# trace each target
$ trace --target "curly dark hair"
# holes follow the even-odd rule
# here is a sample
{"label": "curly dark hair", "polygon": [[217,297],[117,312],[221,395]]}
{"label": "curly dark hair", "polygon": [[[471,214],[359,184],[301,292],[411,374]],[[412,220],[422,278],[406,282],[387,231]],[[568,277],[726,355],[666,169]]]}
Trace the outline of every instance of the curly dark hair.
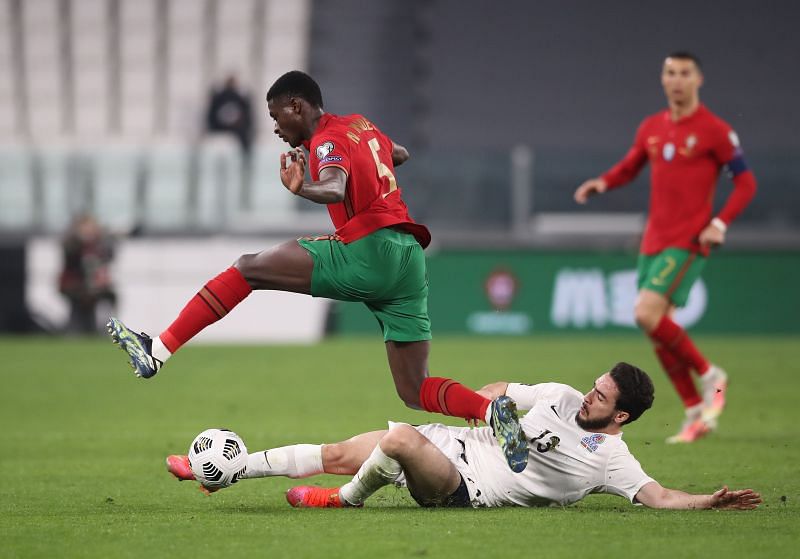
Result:
{"label": "curly dark hair", "polygon": [[279,97],[285,96],[302,98],[315,107],[323,108],[323,102],[321,90],[319,86],[313,78],[304,72],[293,70],[282,75],[276,80],[267,93],[266,100],[270,101]]}
{"label": "curly dark hair", "polygon": [[615,409],[629,413],[629,417],[622,425],[635,421],[646,411],[651,407],[654,400],[654,386],[651,379],[644,371],[633,365],[623,362],[618,362],[610,371],[610,375],[616,384],[619,391]]}

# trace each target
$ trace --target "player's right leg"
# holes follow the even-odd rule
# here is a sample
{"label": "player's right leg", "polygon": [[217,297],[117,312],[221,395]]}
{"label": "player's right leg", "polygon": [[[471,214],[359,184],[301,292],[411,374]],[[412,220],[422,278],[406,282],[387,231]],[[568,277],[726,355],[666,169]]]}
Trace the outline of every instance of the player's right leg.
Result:
{"label": "player's right leg", "polygon": [[[383,430],[363,433],[341,442],[320,445],[312,444],[297,444],[249,453],[245,474],[239,480],[279,476],[300,479],[324,473],[339,475],[351,475],[355,474],[387,431]],[[196,479],[192,471],[187,455],[169,455],[166,460],[167,471],[180,481],[192,481]]]}
{"label": "player's right leg", "polygon": [[183,308],[173,323],[157,337],[151,339],[146,333],[136,334],[117,319],[112,318],[107,325],[113,341],[129,354],[133,368],[138,376],[149,378],[155,375],[166,360],[178,349],[204,329],[225,316],[254,290],[271,289],[309,294],[311,287],[311,278],[314,262],[309,253],[296,241],[289,241],[256,254],[242,255],[234,265],[210,280],[203,287]]}
{"label": "player's right leg", "polygon": [[727,373],[720,367],[712,364],[708,372],[700,378],[703,389],[703,419],[712,429],[716,428],[717,421],[725,406],[728,381]]}
{"label": "player's right leg", "polygon": [[397,342],[389,340],[386,344],[388,360],[397,391],[409,407],[450,416],[463,418],[469,421],[474,420],[484,421],[491,427],[510,468],[517,473],[525,469],[528,458],[528,442],[520,425],[515,403],[508,397],[497,398],[494,402],[456,381],[448,378],[427,376],[427,361],[430,344],[428,340],[417,342]]}

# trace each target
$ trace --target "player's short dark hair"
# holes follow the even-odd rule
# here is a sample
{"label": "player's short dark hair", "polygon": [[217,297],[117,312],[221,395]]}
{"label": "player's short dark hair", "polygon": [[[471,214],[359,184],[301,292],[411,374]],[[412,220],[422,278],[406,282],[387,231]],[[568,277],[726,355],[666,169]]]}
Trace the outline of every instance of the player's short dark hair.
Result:
{"label": "player's short dark hair", "polygon": [[688,51],[675,51],[667,55],[667,58],[670,58],[684,60],[690,60],[694,63],[699,71],[702,67],[700,60],[696,55]]}
{"label": "player's short dark hair", "polygon": [[619,362],[610,370],[610,375],[616,384],[619,391],[619,395],[615,406],[617,410],[628,412],[629,417],[623,424],[627,424],[639,418],[645,411],[651,407],[654,399],[654,386],[649,376],[641,369],[625,362]]}
{"label": "player's short dark hair", "polygon": [[307,74],[301,71],[294,70],[286,73],[281,76],[276,80],[267,93],[267,100],[268,102],[279,97],[285,96],[302,98],[315,107],[323,108],[323,103],[321,89],[314,79]]}

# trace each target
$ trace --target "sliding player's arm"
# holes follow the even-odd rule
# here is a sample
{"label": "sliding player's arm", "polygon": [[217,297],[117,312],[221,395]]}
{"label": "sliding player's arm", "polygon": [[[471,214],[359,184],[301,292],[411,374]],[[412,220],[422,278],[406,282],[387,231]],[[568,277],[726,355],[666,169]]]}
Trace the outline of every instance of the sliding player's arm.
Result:
{"label": "sliding player's arm", "polygon": [[508,383],[503,381],[489,384],[476,391],[479,394],[490,400],[493,400],[501,396],[505,395],[508,387]]}
{"label": "sliding player's arm", "polygon": [[485,386],[476,392],[491,400],[504,395],[513,399],[516,403],[518,410],[528,410],[532,409],[536,402],[543,398],[548,398],[554,401],[560,398],[567,392],[575,393],[574,389],[563,384],[557,383],[540,383],[536,384],[510,383],[503,381],[499,381]]}
{"label": "sliding player's arm", "polygon": [[651,508],[692,510],[700,509],[750,510],[756,508],[762,502],[761,495],[750,489],[730,491],[726,485],[711,495],[697,495],[663,487],[657,482],[653,481],[644,485],[637,493],[635,500],[643,505]]}

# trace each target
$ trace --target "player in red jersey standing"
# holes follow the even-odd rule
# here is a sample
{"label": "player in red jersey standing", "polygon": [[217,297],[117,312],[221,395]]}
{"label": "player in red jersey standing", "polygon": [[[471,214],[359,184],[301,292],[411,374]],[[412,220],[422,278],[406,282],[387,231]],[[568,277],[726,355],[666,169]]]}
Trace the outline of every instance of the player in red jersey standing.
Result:
{"label": "player in red jersey standing", "polygon": [[[727,374],[720,368],[710,363],[697,348],[684,329],[672,320],[672,310],[686,303],[691,286],[700,275],[711,248],[723,244],[728,226],[748,204],[756,191],[756,180],[744,161],[737,135],[728,124],[708,110],[698,99],[703,77],[697,56],[686,52],[676,52],[665,58],[661,78],[668,105],[667,109],[646,118],[639,127],[633,145],[623,159],[602,176],[585,181],[575,192],[575,200],[583,205],[589,196],[619,187],[633,180],[648,161],[651,167],[651,184],[649,214],[642,241],[638,266],[638,296],[635,306],[635,320],[652,341],[658,358],[684,403],[686,418],[679,433],[666,440],[671,443],[692,442],[712,431],[725,404]],[[718,174],[725,167],[734,182],[734,189],[718,215],[712,216],[712,202]],[[700,377],[702,396],[691,375],[693,369]]]}
{"label": "player in red jersey standing", "polygon": [[[347,301],[363,301],[377,318],[383,332],[390,368],[399,397],[410,407],[458,417],[473,421],[484,420],[492,426],[511,469],[520,472],[527,463],[527,442],[519,426],[514,401],[504,396],[493,401],[448,378],[429,377],[427,364],[431,337],[427,306],[428,287],[424,250],[431,240],[427,228],[411,219],[394,175],[394,167],[410,158],[406,149],[395,143],[362,115],[338,116],[324,112],[321,90],[311,77],[297,70],[280,76],[267,93],[268,111],[275,123],[274,132],[295,150],[281,156],[280,180],[291,193],[327,206],[336,231],[333,235],[289,241],[259,253],[242,255],[234,265],[206,283],[184,308],[174,322],[156,338],[134,332],[113,317],[108,324],[110,335],[128,353],[138,377],[152,378],[170,356],[204,328],[222,318],[254,290],[280,290]],[[305,180],[307,158],[300,146],[309,150],[311,182]],[[296,459],[315,461],[319,456],[307,456]]]}

